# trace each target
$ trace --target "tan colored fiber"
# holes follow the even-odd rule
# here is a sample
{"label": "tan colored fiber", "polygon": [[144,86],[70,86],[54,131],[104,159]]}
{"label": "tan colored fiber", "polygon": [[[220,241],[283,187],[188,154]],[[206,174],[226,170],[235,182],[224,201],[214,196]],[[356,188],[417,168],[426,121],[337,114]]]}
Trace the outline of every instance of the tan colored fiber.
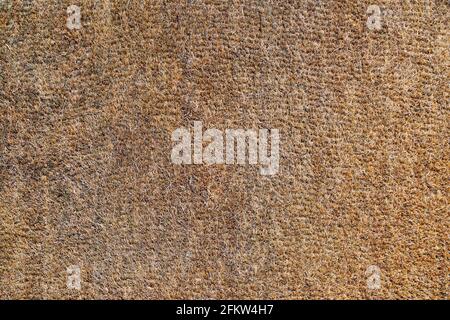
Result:
{"label": "tan colored fiber", "polygon": [[[0,0],[0,299],[46,298],[215,299],[367,299],[396,298],[449,299],[449,93],[449,1],[320,0],[288,1],[181,0],[177,1]],[[280,171],[276,176],[261,176],[256,165],[175,165],[171,163],[171,134],[177,127],[192,127],[194,121],[202,121],[205,128],[278,128],[281,134]],[[384,11],[381,30],[369,29],[367,7],[374,3]],[[66,26],[68,5],[80,6],[82,29],[69,30]],[[67,288],[67,268],[73,264],[81,268],[81,290]],[[366,270],[371,264],[380,268],[381,289],[368,289]]]}

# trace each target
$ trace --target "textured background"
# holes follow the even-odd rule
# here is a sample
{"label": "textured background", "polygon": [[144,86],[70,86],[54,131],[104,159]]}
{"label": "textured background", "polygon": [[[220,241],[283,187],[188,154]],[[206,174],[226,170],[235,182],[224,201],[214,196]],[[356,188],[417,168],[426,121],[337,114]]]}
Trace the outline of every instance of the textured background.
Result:
{"label": "textured background", "polygon": [[[206,0],[174,1],[0,0],[0,298],[308,298],[449,298],[449,118],[448,97],[449,71],[448,1],[320,1],[246,1]],[[258,166],[177,166],[170,164],[171,134],[176,127],[192,125],[194,120],[203,121],[204,128],[279,128],[281,133],[280,172],[275,176],[260,176]],[[371,4],[378,4],[384,12],[381,31],[368,30],[366,9]],[[66,26],[66,8],[73,3],[81,7],[83,29],[70,31]],[[68,290],[66,268],[75,264],[81,267],[82,290]],[[370,264],[381,269],[381,290],[368,290],[365,272]]]}

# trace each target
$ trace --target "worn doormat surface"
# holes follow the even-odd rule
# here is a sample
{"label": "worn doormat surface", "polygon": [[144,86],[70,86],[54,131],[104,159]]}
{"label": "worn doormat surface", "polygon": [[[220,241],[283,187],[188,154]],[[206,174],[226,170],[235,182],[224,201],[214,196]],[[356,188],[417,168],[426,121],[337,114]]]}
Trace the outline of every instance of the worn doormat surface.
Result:
{"label": "worn doormat surface", "polygon": [[286,1],[183,0],[177,1],[0,0],[0,299],[121,299],[358,299],[407,298],[449,299],[449,116],[448,99],[449,71],[449,1],[322,0]]}

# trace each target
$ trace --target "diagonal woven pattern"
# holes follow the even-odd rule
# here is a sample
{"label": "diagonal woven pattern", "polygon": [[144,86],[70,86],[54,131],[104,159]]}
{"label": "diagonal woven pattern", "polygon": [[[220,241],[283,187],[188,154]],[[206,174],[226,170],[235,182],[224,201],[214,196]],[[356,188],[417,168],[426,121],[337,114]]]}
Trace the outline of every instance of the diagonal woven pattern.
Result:
{"label": "diagonal woven pattern", "polygon": [[[268,299],[356,299],[407,298],[448,299],[449,250],[449,127],[448,91],[449,75],[449,5],[447,1],[330,0],[278,1],[191,0],[183,1],[0,0],[0,298],[77,299],[82,298],[179,299],[231,298]],[[178,127],[191,127],[195,120],[210,128],[278,128],[280,132],[280,171],[275,176],[263,176],[251,165],[175,165],[171,163],[171,133]],[[76,5],[81,9],[81,29],[67,28],[67,6]],[[81,290],[67,287],[67,267],[74,265],[80,268]],[[381,8],[380,29],[369,28],[367,8],[374,3]],[[381,286],[375,290],[368,288],[368,266],[379,267]]]}

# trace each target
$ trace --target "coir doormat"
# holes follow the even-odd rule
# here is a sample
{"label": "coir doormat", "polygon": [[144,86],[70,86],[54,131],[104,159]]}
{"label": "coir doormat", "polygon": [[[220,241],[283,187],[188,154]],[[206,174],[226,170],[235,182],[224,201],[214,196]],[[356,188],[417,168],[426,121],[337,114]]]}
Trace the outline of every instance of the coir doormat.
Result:
{"label": "coir doormat", "polygon": [[63,0],[0,0],[0,299],[440,299],[448,299],[449,242],[449,54],[449,1],[325,0],[282,1],[164,0]]}

